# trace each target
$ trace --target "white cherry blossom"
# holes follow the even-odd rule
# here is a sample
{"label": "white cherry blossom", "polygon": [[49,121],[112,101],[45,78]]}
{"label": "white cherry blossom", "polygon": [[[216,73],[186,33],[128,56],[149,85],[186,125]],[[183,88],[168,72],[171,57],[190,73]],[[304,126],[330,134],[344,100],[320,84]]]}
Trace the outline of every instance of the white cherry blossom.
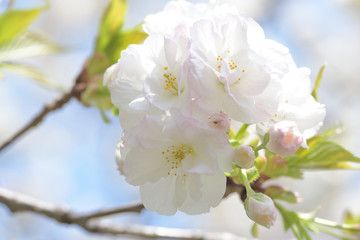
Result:
{"label": "white cherry blossom", "polygon": [[[147,116],[137,124],[137,131],[133,131],[130,135],[124,136],[123,146],[121,150],[124,161],[123,171],[127,181],[132,184],[140,186],[141,198],[144,205],[147,209],[166,215],[172,215],[178,210],[191,214],[197,214],[208,211],[210,207],[216,206],[220,201],[225,191],[226,179],[224,171],[231,172],[231,156],[232,148],[227,140],[227,135],[222,131],[199,123],[196,119],[171,112],[174,116],[161,117]],[[201,208],[193,207],[201,204]],[[213,186],[218,186],[214,190]]]}
{"label": "white cherry blossom", "polygon": [[213,20],[202,20],[195,22],[191,30],[191,57],[189,61],[189,82],[192,97],[195,99],[194,103],[198,108],[208,112],[224,111],[233,119],[246,123],[257,123],[271,118],[277,110],[282,91],[279,79],[287,73],[291,60],[290,56],[286,48],[265,39],[262,29],[252,19],[230,15],[225,18],[217,18]]}
{"label": "white cherry blossom", "polygon": [[322,125],[326,112],[324,105],[317,102],[311,95],[311,81],[309,77],[310,71],[308,68],[294,68],[282,79],[283,95],[278,110],[269,121],[257,124],[258,133],[262,135],[266,133],[270,128],[272,126],[278,122],[287,120],[295,122],[299,130],[303,135],[307,139],[315,135]]}
{"label": "white cherry blossom", "polygon": [[210,19],[216,16],[221,16],[223,17],[229,14],[238,14],[239,10],[226,4],[205,4],[201,3],[195,4],[181,0],[176,1],[170,1],[164,8],[164,10],[154,14],[148,15],[145,19],[144,23],[143,28],[148,34],[170,34],[182,32],[183,34],[187,34],[190,28],[194,22],[203,19]]}
{"label": "white cherry blossom", "polygon": [[104,76],[104,83],[110,91],[112,103],[119,109],[119,114],[121,125],[125,131],[130,128],[146,114],[159,114],[160,110],[154,109],[146,99],[143,93],[143,87],[145,79],[151,72],[153,68],[153,63],[147,58],[146,48],[142,45],[130,45],[126,50],[122,51],[121,56],[117,63],[108,68]]}
{"label": "white cherry blossom", "polygon": [[171,36],[153,35],[148,38],[147,44],[143,44],[151,53],[149,57],[154,67],[145,80],[144,85],[144,93],[149,102],[155,106],[165,111],[174,108],[179,108],[186,107],[187,103],[190,99],[188,95],[187,84],[187,78],[186,69],[183,63],[188,58],[188,39],[182,35]]}

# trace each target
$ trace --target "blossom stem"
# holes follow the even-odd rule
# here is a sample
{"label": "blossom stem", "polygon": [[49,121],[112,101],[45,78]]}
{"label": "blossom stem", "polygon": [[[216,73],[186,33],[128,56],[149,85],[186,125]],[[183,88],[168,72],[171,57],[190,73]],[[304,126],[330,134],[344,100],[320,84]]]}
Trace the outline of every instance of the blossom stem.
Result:
{"label": "blossom stem", "polygon": [[246,169],[241,169],[240,174],[239,172],[239,176],[246,189],[248,197],[249,196],[255,194],[255,192],[251,187],[247,177]]}
{"label": "blossom stem", "polygon": [[237,140],[238,140],[243,136],[247,129],[249,125],[250,124],[243,124],[236,134],[234,138]]}
{"label": "blossom stem", "polygon": [[316,223],[319,225],[320,225],[333,228],[344,230],[356,233],[360,233],[360,229],[358,225],[354,224],[338,224],[336,223],[325,219],[319,218],[315,217],[317,218],[314,218],[314,223]]}
{"label": "blossom stem", "polygon": [[326,228],[321,226],[317,226],[318,229],[322,232],[335,237],[340,239],[347,240],[355,240],[352,238],[350,238],[341,234],[337,233]]}

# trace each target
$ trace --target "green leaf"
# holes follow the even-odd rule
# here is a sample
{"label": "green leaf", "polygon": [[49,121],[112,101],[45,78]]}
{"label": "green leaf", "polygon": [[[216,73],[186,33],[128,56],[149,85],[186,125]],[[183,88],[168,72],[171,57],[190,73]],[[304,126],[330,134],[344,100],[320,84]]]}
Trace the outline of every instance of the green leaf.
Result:
{"label": "green leaf", "polygon": [[300,202],[301,198],[295,193],[285,189],[279,186],[270,186],[266,188],[264,193],[273,199],[275,199],[285,201],[291,203],[296,203]]}
{"label": "green leaf", "polygon": [[64,89],[59,85],[57,85],[49,81],[48,80],[41,72],[34,68],[30,66],[11,63],[0,63],[0,69],[2,69],[13,72],[16,74],[19,74],[30,78],[36,81],[40,84],[46,87],[63,91]]}
{"label": "green leaf", "polygon": [[0,46],[12,40],[17,35],[21,32],[25,30],[39,15],[42,11],[43,11],[48,8],[46,7],[42,7],[44,8],[37,8],[26,10],[15,10],[11,9],[7,11],[0,16]]}
{"label": "green leaf", "polygon": [[317,102],[318,101],[317,94],[317,92],[323,77],[323,73],[327,64],[325,63],[320,69],[318,74],[316,78],[315,85],[315,86],[311,94],[314,98]]}
{"label": "green leaf", "polygon": [[123,25],[127,8],[127,4],[126,0],[111,0],[105,11],[100,25],[99,32],[96,45],[96,51],[103,52],[112,40],[120,31]]}
{"label": "green leaf", "polygon": [[27,32],[23,32],[25,33],[20,34],[15,38],[11,41],[1,46],[0,47],[0,62],[7,62],[25,58],[30,57],[50,54],[58,52],[64,49],[58,46],[57,46],[38,34]]}
{"label": "green leaf", "polygon": [[276,203],[274,203],[276,207],[279,211],[283,219],[283,222],[285,231],[286,231],[292,227],[292,225],[296,224],[299,221],[298,216],[295,212],[286,210],[285,208],[280,205]]}
{"label": "green leaf", "polygon": [[275,203],[276,208],[278,209],[283,219],[283,221],[285,232],[289,229],[291,229],[298,240],[311,240],[311,238],[306,229],[308,224],[304,224],[304,219],[301,219],[297,213],[292,211],[287,210],[283,207],[281,206],[277,203]]}
{"label": "green leaf", "polygon": [[120,57],[120,55],[121,51],[125,49],[131,44],[138,44],[143,42],[144,40],[148,35],[142,30],[142,27],[143,26],[139,25],[128,31],[122,31],[112,38],[111,40],[105,49],[104,53],[105,52],[111,62],[111,63],[115,63]]}
{"label": "green leaf", "polygon": [[310,140],[308,143],[310,150],[302,149],[295,154],[297,155],[290,156],[286,158],[288,165],[292,167],[295,166],[304,169],[347,169],[352,168],[350,162],[360,163],[360,158],[356,157],[348,151],[338,144],[321,138],[320,138]]}

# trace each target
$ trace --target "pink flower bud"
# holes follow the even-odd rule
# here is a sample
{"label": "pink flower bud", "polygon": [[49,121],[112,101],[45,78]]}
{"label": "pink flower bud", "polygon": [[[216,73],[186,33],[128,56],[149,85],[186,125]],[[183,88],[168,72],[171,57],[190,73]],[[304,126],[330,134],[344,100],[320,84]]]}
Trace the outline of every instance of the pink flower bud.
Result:
{"label": "pink flower bud", "polygon": [[256,193],[252,195],[247,197],[244,204],[246,212],[249,218],[256,222],[257,223],[268,228],[270,228],[275,223],[276,217],[276,209],[274,204],[271,198],[264,194],[260,193]]}
{"label": "pink flower bud", "polygon": [[302,135],[299,131],[297,127],[295,122],[289,121],[281,121],[272,126],[269,131],[269,141],[265,147],[272,152],[284,157],[288,156],[296,152],[299,147],[303,144],[304,139]]}
{"label": "pink flower bud", "polygon": [[222,130],[226,132],[229,132],[230,130],[230,120],[227,114],[222,112],[218,112],[220,113],[216,113],[210,116],[208,120],[208,125],[213,128],[216,128]]}
{"label": "pink flower bud", "polygon": [[234,149],[233,156],[233,162],[237,165],[241,167],[246,169],[250,168],[254,165],[255,155],[255,154],[253,150],[250,146],[246,145],[241,145]]}

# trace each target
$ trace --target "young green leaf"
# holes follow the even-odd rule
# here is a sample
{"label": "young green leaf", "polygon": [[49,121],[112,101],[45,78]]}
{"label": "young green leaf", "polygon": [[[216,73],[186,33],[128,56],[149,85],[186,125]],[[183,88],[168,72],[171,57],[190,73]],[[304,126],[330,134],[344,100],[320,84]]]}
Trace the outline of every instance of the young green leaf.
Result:
{"label": "young green leaf", "polygon": [[144,41],[144,40],[148,35],[142,30],[142,26],[138,25],[132,29],[124,31],[122,31],[112,38],[111,40],[106,47],[104,51],[112,63],[114,63],[119,59],[121,51],[125,49],[131,44],[138,44]]}
{"label": "young green leaf", "polygon": [[314,98],[317,102],[318,101],[317,94],[317,92],[323,77],[323,73],[325,69],[326,65],[326,62],[320,69],[318,74],[316,78],[315,85],[315,86],[311,94]]}
{"label": "young green leaf", "polygon": [[46,7],[42,7],[44,8],[37,8],[26,10],[16,10],[10,9],[4,13],[0,16],[0,46],[9,42],[21,32],[25,30],[39,15],[42,11],[43,11],[48,8]]}
{"label": "young green leaf", "polygon": [[50,54],[62,51],[64,49],[52,43],[48,40],[41,36],[37,34],[28,32],[25,32],[20,34],[15,38],[11,41],[1,46],[0,47],[0,62],[7,62],[25,58],[30,57]]}
{"label": "young green leaf", "polygon": [[25,65],[21,64],[7,63],[0,63],[0,69],[4,69],[4,70],[8,71],[28,77],[34,80],[41,85],[49,88],[63,91],[64,90],[61,86],[54,83],[48,80],[46,76],[38,70],[30,66]]}
{"label": "young green leaf", "polygon": [[286,209],[277,203],[275,203],[276,208],[278,209],[283,219],[283,223],[286,232],[289,229],[291,229],[298,240],[311,240],[311,238],[309,234],[306,230],[307,226],[299,216],[296,212],[290,211]]}
{"label": "young green leaf", "polygon": [[122,27],[125,19],[127,4],[126,0],[111,0],[105,11],[100,25],[99,32],[96,45],[96,51],[103,52],[113,38],[118,34]]}
{"label": "young green leaf", "polygon": [[303,149],[296,154],[287,158],[286,159],[289,166],[294,167],[298,167],[304,169],[334,169],[336,168],[345,169],[350,167],[350,165],[343,165],[352,162],[356,163],[360,163],[360,158],[356,157],[348,151],[341,146],[333,142],[319,138],[308,142],[310,150],[305,150]]}

